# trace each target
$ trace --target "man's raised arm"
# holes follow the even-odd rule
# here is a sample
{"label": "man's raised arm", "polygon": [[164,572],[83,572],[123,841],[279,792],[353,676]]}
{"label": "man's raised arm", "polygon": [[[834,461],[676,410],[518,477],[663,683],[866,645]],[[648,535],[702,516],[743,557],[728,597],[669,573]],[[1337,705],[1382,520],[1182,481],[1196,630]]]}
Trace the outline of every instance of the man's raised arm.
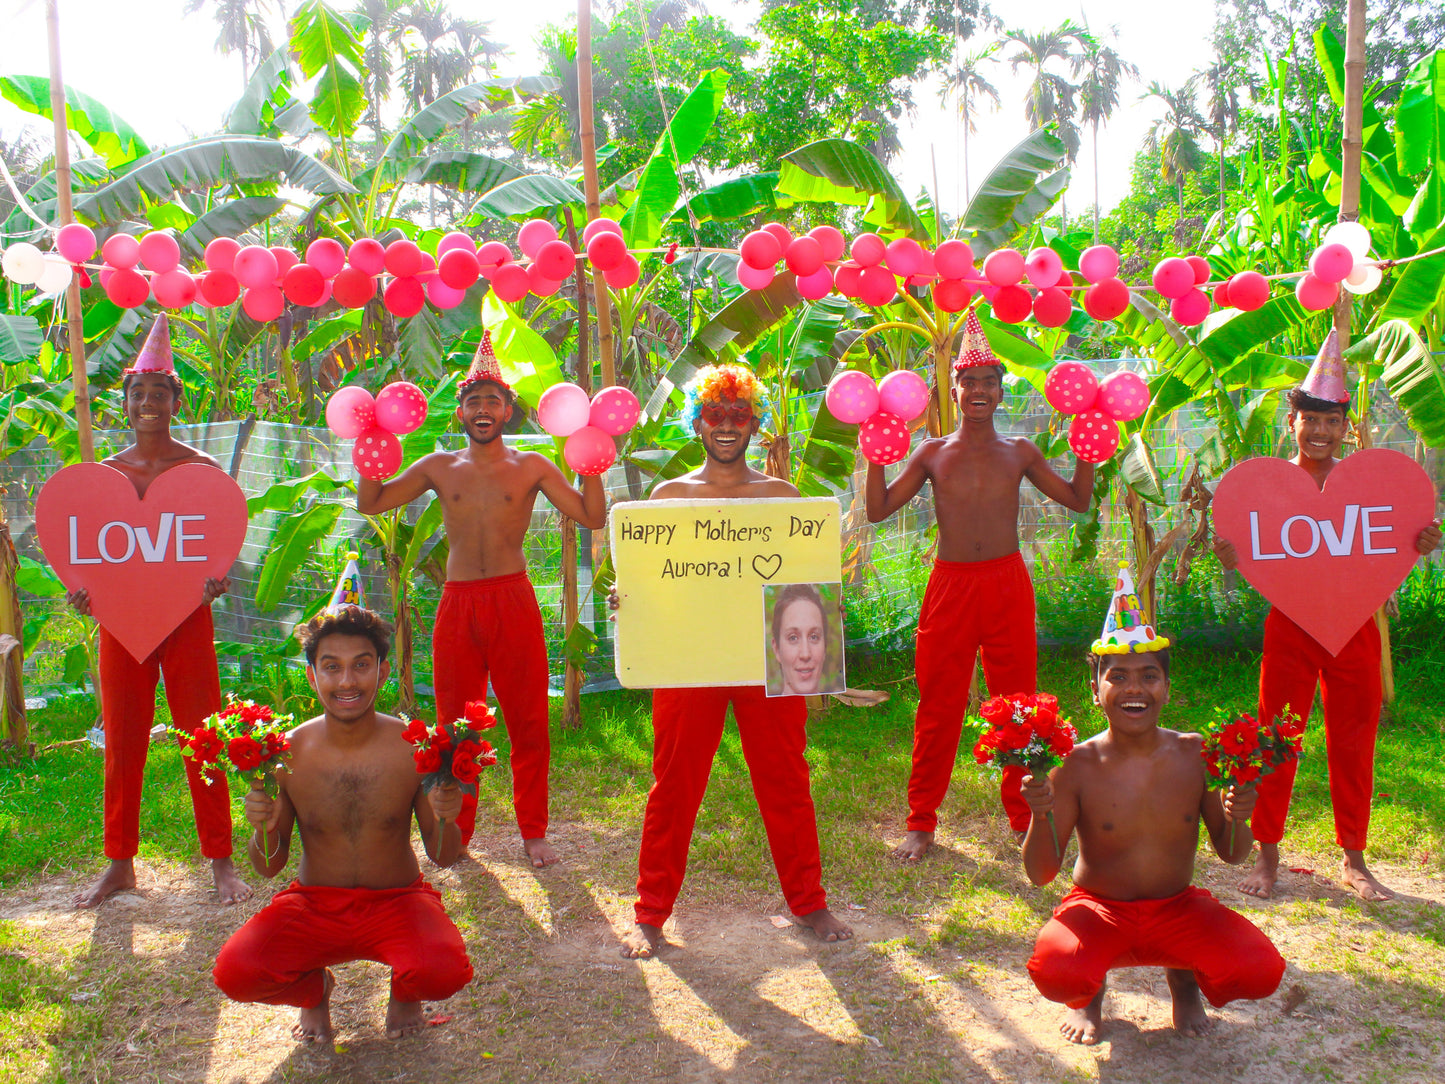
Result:
{"label": "man's raised arm", "polygon": [[1032,484],[1048,498],[1075,512],[1087,512],[1092,499],[1095,474],[1095,466],[1081,459],[1077,460],[1072,479],[1066,482],[1049,464],[1037,446],[1027,442],[1033,453],[1025,473]]}
{"label": "man's raised arm", "polygon": [[869,522],[876,523],[882,521],[912,500],[920,491],[928,476],[925,460],[932,452],[932,442],[924,441],[913,453],[903,469],[891,485],[886,482],[884,469],[881,465],[870,462],[867,469],[865,493],[865,510]]}
{"label": "man's raised arm", "polygon": [[539,484],[542,492],[557,510],[583,527],[596,530],[604,527],[606,516],[605,492],[600,475],[583,475],[580,492],[569,483],[555,463],[539,455],[541,470]]}
{"label": "man's raised arm", "polygon": [[433,456],[429,455],[422,458],[391,480],[382,482],[359,478],[357,484],[357,511],[364,515],[380,514],[407,505],[435,486],[429,473]]}

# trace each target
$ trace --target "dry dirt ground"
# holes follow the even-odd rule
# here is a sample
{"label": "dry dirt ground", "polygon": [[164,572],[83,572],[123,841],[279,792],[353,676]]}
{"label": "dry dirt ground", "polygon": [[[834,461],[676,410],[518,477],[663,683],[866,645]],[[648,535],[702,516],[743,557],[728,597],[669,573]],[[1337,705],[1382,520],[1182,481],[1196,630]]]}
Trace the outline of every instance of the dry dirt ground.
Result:
{"label": "dry dirt ground", "polygon": [[[1162,972],[1138,968],[1113,974],[1103,1043],[1091,1049],[1070,1045],[1057,1034],[1060,1008],[1039,1000],[1023,968],[1035,929],[1062,889],[1041,894],[1022,883],[1009,842],[989,825],[968,825],[980,838],[947,837],[923,869],[885,872],[868,885],[832,885],[832,905],[854,924],[856,941],[822,946],[801,928],[774,923],[781,902],[761,891],[742,892],[708,871],[689,881],[660,959],[638,963],[619,959],[616,934],[630,919],[630,887],[620,874],[636,841],[578,825],[555,833],[563,865],[534,874],[511,838],[499,833],[474,841],[474,861],[430,874],[467,938],[477,977],[449,1002],[427,1006],[437,1025],[401,1043],[384,1036],[385,970],[367,962],[340,968],[332,1013],[339,1032],[334,1052],[299,1048],[288,1036],[295,1010],[226,1002],[211,984],[208,968],[225,937],[271,895],[272,884],[235,910],[217,907],[203,869],[140,863],[141,890],[119,895],[94,914],[73,911],[67,902],[82,878],[55,874],[7,891],[0,913],[12,932],[9,949],[35,974],[62,978],[78,1017],[51,1048],[37,1035],[33,1079],[144,1081],[1135,1081],[1148,1082],[1439,1081],[1445,1078],[1445,914],[1440,883],[1403,868],[1379,869],[1406,897],[1393,905],[1360,905],[1325,876],[1289,873],[1278,901],[1245,907],[1232,870],[1202,863],[1199,880],[1271,934],[1290,964],[1279,993],[1263,1002],[1230,1004],[1209,1039],[1189,1040],[1172,1033]],[[888,889],[918,879],[915,896]],[[1297,860],[1327,871],[1332,857]]]}

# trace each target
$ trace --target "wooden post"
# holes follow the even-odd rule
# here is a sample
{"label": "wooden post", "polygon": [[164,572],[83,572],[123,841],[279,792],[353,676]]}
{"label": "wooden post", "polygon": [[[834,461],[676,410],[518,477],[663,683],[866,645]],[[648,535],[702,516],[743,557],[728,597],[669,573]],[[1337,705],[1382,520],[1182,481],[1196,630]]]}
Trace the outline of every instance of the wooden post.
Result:
{"label": "wooden post", "polygon": [[[564,638],[570,636],[578,621],[580,608],[579,585],[579,560],[580,554],[577,523],[564,515],[562,529],[563,611]],[[590,363],[587,288],[586,276],[579,274],[577,280],[578,336],[577,379],[584,391],[590,391],[591,367]],[[579,728],[582,722],[580,694],[583,674],[570,658],[566,658],[564,669],[564,701],[563,726],[569,729]],[[577,251],[578,237],[570,209],[564,211],[569,244]]]}
{"label": "wooden post", "polygon": [[[596,156],[595,121],[593,99],[591,23],[591,0],[578,0],[578,30],[577,63],[580,137],[586,211],[588,223],[600,216],[600,195]],[[593,267],[592,277],[597,305],[598,346],[602,386],[607,387],[617,383],[615,365],[611,306],[607,287],[603,275]]]}
{"label": "wooden post", "polygon": [[[18,559],[3,508],[0,504],[0,746],[7,746],[34,755],[29,748],[29,734],[23,687],[23,617],[15,584],[18,570]],[[0,487],[0,497],[6,491]]]}
{"label": "wooden post", "polygon": [[[58,0],[47,0],[47,21],[49,56],[51,104],[54,126],[54,149],[58,213],[60,224],[65,225],[74,221],[64,86],[60,58]],[[83,462],[94,462],[95,457],[84,341],[80,285],[76,277],[72,277],[66,296],[72,375],[79,446]]]}

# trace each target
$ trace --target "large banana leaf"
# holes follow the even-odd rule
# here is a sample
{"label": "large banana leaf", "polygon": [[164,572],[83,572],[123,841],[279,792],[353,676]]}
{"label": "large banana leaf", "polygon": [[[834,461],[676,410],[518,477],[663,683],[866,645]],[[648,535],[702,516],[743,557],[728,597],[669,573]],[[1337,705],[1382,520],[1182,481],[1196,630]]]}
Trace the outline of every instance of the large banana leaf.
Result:
{"label": "large banana leaf", "polygon": [[364,15],[339,13],[321,0],[306,0],[297,9],[290,22],[290,49],[306,79],[315,80],[310,106],[311,118],[329,135],[343,138],[352,135],[366,106],[366,96],[362,80],[365,68],[362,32],[368,23]]}
{"label": "large banana leaf", "polygon": [[248,516],[253,517],[265,511],[289,513],[296,510],[303,497],[310,493],[328,493],[348,488],[348,483],[331,475],[324,470],[318,470],[300,478],[277,481],[261,493],[248,499],[247,504]]}
{"label": "large banana leaf", "polygon": [[277,214],[286,206],[286,200],[278,196],[257,196],[241,198],[223,203],[200,217],[176,237],[184,255],[193,258],[200,256],[209,242],[217,237],[239,237],[247,231]]}
{"label": "large banana leaf", "polygon": [[295,575],[303,565],[315,544],[330,535],[342,511],[342,505],[334,502],[318,502],[302,511],[284,516],[277,525],[269,541],[257,584],[255,600],[258,609],[263,612],[274,610],[284,598]]}
{"label": "large banana leaf", "polygon": [[775,170],[732,179],[713,186],[692,197],[688,204],[673,213],[672,221],[686,219],[688,206],[699,222],[736,220],[764,211],[782,210],[793,206],[794,200],[777,189],[779,174]]}
{"label": "large banana leaf", "polygon": [[[383,186],[390,188],[403,183],[424,183],[435,184],[461,191],[486,193],[503,183],[525,175],[511,163],[484,154],[465,152],[443,152],[427,156],[397,159],[384,159],[378,166]],[[359,187],[370,188],[374,179],[374,170],[356,175],[355,182]]]}
{"label": "large banana leaf", "polygon": [[225,130],[230,133],[275,137],[281,134],[304,137],[317,129],[306,108],[293,94],[296,69],[288,48],[284,47],[276,50],[260,64],[250,78],[242,96],[232,107],[225,121]]}
{"label": "large banana leaf", "polygon": [[[149,148],[134,129],[100,102],[67,86],[65,90],[67,128],[78,135],[112,168],[150,153]],[[37,76],[8,75],[0,77],[0,96],[25,111],[46,118],[52,118],[49,79]]]}
{"label": "large banana leaf", "polygon": [[835,495],[845,489],[855,466],[859,426],[841,423],[830,413],[825,400],[819,399],[813,423],[804,440],[798,465],[793,474],[793,482],[804,496]]}
{"label": "large banana leaf", "polygon": [[517,177],[490,190],[476,205],[477,216],[481,218],[505,218],[513,216],[543,213],[550,215],[560,214],[562,207],[582,208],[585,203],[584,194],[575,185],[551,175],[538,174]]}
{"label": "large banana leaf", "polygon": [[428,413],[423,425],[403,438],[403,468],[436,450],[437,442],[450,426],[456,409],[456,392],[457,374],[449,373],[437,384],[428,397]]}
{"label": "large banana leaf", "polygon": [[560,87],[558,79],[548,76],[490,78],[460,87],[439,98],[402,123],[384,150],[383,159],[399,159],[415,156],[454,125],[462,123],[485,109],[491,113],[512,104],[517,99],[546,94]]}
{"label": "large banana leaf", "polygon": [[75,215],[96,224],[114,223],[141,213],[148,201],[166,200],[178,191],[205,189],[224,183],[255,183],[274,187],[280,182],[320,195],[356,192],[351,183],[313,157],[274,140],[242,136],[209,136],[151,154],[132,164],[125,174],[109,184],[76,197]]}
{"label": "large banana leaf", "polygon": [[410,378],[414,379],[421,375],[433,381],[445,373],[445,356],[443,350],[439,315],[429,306],[424,305],[421,311],[408,319],[399,321],[397,346],[400,359]]}
{"label": "large banana leaf", "polygon": [[962,232],[974,234],[970,244],[976,257],[980,258],[1005,245],[1024,229],[1036,222],[1057,200],[1067,186],[1070,171],[1059,168],[1064,163],[1065,149],[1063,142],[1050,132],[1042,129],[1029,134],[995,165],[969,203],[960,228]]}
{"label": "large banana leaf", "polygon": [[510,306],[498,299],[494,293],[488,292],[482,303],[482,319],[484,327],[491,332],[495,351],[504,377],[514,390],[519,400],[534,409],[541,393],[564,378],[555,353],[544,338],[515,313]]}
{"label": "large banana leaf", "polygon": [[[1398,270],[1394,284],[1378,316],[1379,321],[1402,320],[1417,323],[1440,303],[1442,291],[1445,286],[1445,254],[1438,254],[1408,263]],[[1429,236],[1422,247],[1423,252],[1445,245],[1445,227],[1440,227]]]}
{"label": "large banana leaf", "polygon": [[34,317],[26,315],[0,314],[0,362],[7,365],[31,361],[37,356],[44,338],[38,322]]}
{"label": "large banana leaf", "polygon": [[909,235],[922,242],[930,240],[927,229],[895,180],[873,154],[859,144],[844,139],[824,139],[808,144],[785,155],[781,161],[777,191],[801,201],[867,206],[862,221],[886,237]]}
{"label": "large banana leaf", "polygon": [[1420,60],[1408,74],[1402,84],[1396,108],[1394,137],[1397,163],[1401,173],[1412,176],[1420,174],[1433,167],[1438,175],[1445,167],[1445,51],[1437,51]]}
{"label": "large banana leaf", "polygon": [[1354,343],[1344,353],[1347,363],[1380,366],[1382,378],[1391,395],[1405,412],[1411,427],[1429,447],[1445,447],[1445,374],[1438,359],[1409,324],[1401,320],[1391,320],[1384,323],[1368,336]]}

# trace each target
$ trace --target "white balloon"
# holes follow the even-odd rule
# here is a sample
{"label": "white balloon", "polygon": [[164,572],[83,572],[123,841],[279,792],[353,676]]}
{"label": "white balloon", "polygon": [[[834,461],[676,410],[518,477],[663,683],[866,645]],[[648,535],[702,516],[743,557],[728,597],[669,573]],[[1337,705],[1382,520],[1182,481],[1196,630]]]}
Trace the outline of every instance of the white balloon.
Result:
{"label": "white balloon", "polygon": [[1355,282],[1355,271],[1361,271],[1359,265],[1342,284],[1347,291],[1358,295],[1369,294],[1378,288],[1382,280],[1382,274],[1379,268],[1373,265],[1367,265],[1363,267],[1364,274],[1359,282]]}
{"label": "white balloon", "polygon": [[1354,256],[1357,262],[1366,258],[1370,250],[1371,238],[1368,229],[1358,222],[1340,222],[1329,228],[1324,237],[1324,244],[1340,243],[1346,246]]}
{"label": "white balloon", "polygon": [[0,268],[6,277],[18,284],[26,285],[35,283],[45,270],[45,259],[39,249],[28,243],[20,242],[8,248],[0,260]]}
{"label": "white balloon", "polygon": [[67,289],[72,277],[72,267],[61,257],[48,255],[44,257],[45,268],[34,284],[41,294],[57,294]]}

